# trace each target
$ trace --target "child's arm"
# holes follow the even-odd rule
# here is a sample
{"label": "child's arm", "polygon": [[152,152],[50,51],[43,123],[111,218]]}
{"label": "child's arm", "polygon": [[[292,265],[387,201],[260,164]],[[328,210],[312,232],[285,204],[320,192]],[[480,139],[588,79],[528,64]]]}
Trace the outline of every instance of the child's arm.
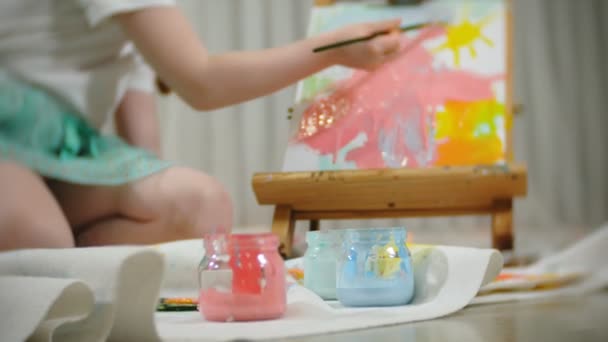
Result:
{"label": "child's arm", "polygon": [[336,64],[357,68],[371,69],[380,65],[399,50],[400,38],[398,33],[381,36],[367,42],[353,45],[317,54],[312,53],[313,48],[333,42],[371,34],[380,31],[395,29],[399,28],[399,20],[380,22],[353,26],[281,47],[259,51],[230,53],[214,56],[208,54],[205,48],[183,14],[175,7],[159,7],[118,15],[117,18],[126,33],[164,82],[190,105],[198,110],[209,110],[242,102],[269,94],[323,69]]}
{"label": "child's arm", "polygon": [[115,113],[115,125],[119,136],[132,145],[148,150],[158,156],[160,155],[160,130],[158,120],[156,116],[156,106],[154,94],[148,92],[136,90],[129,90],[124,95]]}

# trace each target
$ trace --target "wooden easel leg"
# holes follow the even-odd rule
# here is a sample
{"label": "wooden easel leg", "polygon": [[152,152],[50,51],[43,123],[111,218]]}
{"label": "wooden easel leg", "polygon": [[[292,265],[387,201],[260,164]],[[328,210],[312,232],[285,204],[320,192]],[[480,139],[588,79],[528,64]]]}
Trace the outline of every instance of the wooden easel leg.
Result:
{"label": "wooden easel leg", "polygon": [[295,221],[294,223],[291,206],[278,205],[275,209],[272,227],[272,232],[278,236],[280,242],[279,251],[284,258],[288,258],[292,256],[293,238],[295,226]]}
{"label": "wooden easel leg", "polygon": [[513,234],[513,216],[512,199],[500,200],[495,202],[494,207],[494,211],[492,215],[492,241],[493,247],[501,251],[513,250],[514,241]]}
{"label": "wooden easel leg", "polygon": [[318,231],[320,228],[320,220],[310,220],[310,231]]}

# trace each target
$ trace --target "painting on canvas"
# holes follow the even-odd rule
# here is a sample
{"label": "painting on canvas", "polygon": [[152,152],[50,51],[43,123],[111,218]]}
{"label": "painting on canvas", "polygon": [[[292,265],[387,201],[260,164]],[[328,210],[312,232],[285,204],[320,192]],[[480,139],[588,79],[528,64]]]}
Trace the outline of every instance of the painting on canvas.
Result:
{"label": "painting on canvas", "polygon": [[342,3],[313,9],[309,31],[310,36],[349,24],[401,17],[403,25],[440,20],[443,25],[433,25],[403,34],[403,53],[374,72],[359,71],[339,66],[328,68],[298,83],[295,110],[283,171],[303,171],[416,167],[459,165],[501,164],[507,160],[510,118],[506,110],[507,93],[506,88],[507,70],[506,3],[501,0],[437,0],[426,6],[396,6],[360,3]]}

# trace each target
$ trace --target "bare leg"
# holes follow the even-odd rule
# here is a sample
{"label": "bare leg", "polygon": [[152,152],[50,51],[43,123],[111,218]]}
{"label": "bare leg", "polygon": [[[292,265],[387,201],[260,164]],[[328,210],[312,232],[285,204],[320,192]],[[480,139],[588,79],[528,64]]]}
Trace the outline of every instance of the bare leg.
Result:
{"label": "bare leg", "polygon": [[0,162],[0,187],[2,194],[0,198],[0,250],[8,250],[26,248],[67,248],[75,246],[71,229],[61,209],[41,177],[30,170],[18,164],[6,162]]}
{"label": "bare leg", "polygon": [[201,238],[204,233],[219,227],[232,228],[232,206],[228,195],[222,186],[213,178],[194,170],[183,168],[172,168],[125,186],[117,187],[96,187],[80,186],[57,182],[53,183],[52,188],[75,230],[77,245],[82,246],[117,244],[149,244],[182,239]]}

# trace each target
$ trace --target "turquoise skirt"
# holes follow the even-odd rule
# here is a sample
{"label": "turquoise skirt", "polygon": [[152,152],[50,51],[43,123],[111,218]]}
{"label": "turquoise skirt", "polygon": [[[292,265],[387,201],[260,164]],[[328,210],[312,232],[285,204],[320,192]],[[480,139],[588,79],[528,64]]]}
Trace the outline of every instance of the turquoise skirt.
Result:
{"label": "turquoise skirt", "polygon": [[131,146],[116,136],[102,134],[91,126],[76,112],[56,97],[43,90],[17,80],[8,76],[0,71],[0,161],[13,161],[28,167],[45,177],[72,183],[87,185],[119,185],[134,181],[171,167],[172,163],[156,158],[151,152]]}

